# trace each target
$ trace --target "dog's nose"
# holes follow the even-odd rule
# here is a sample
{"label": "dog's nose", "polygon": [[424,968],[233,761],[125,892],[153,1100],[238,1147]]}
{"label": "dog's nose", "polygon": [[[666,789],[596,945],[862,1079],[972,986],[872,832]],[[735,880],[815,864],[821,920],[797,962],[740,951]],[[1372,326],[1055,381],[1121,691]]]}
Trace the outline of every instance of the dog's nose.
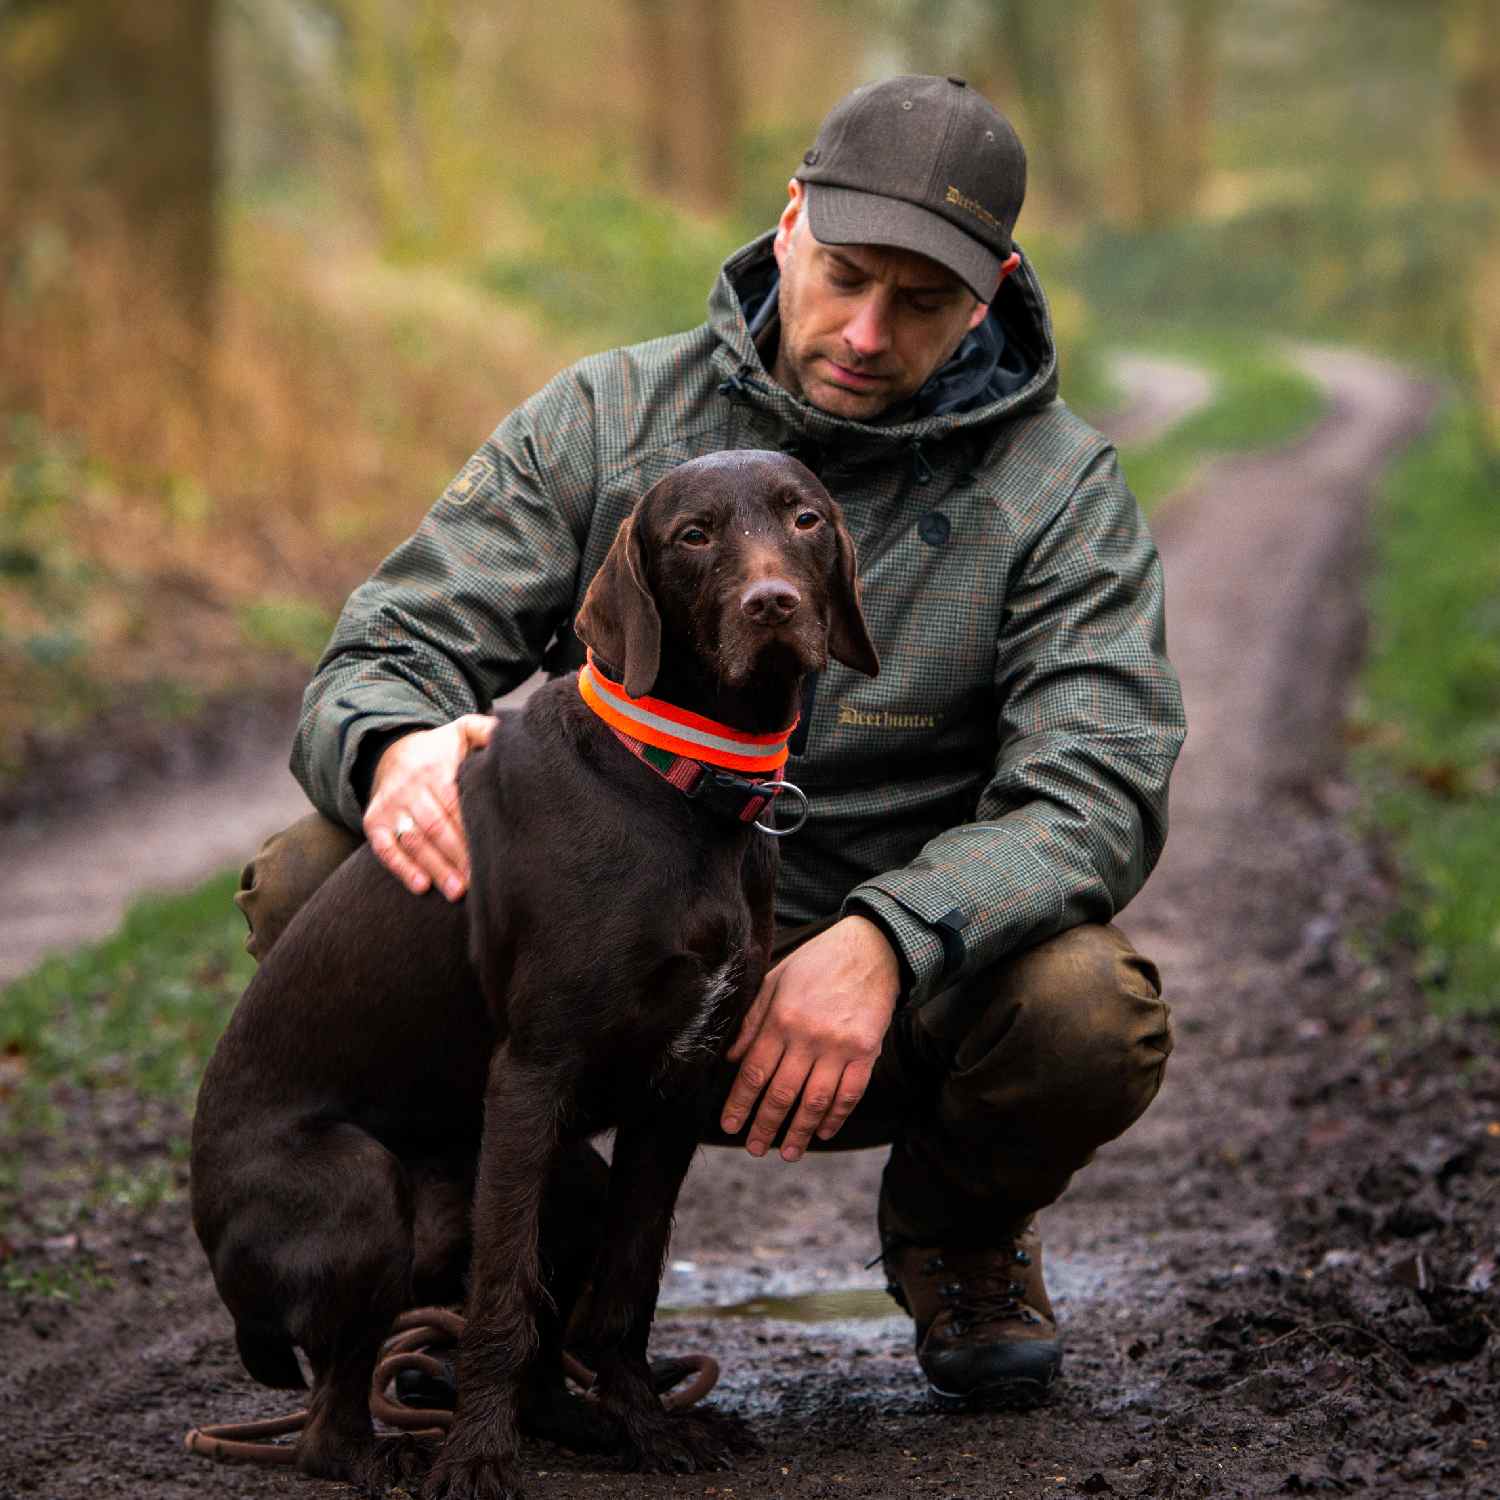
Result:
{"label": "dog's nose", "polygon": [[757,625],[774,626],[783,623],[795,613],[801,602],[801,595],[788,581],[780,579],[761,580],[747,588],[741,598],[741,607],[746,616]]}

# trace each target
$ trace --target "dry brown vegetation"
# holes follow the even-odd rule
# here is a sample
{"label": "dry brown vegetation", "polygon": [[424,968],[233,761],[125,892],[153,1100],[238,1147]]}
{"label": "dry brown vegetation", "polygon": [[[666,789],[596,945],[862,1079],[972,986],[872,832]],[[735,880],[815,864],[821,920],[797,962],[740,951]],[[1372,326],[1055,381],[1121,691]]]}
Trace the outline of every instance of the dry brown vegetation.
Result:
{"label": "dry brown vegetation", "polygon": [[22,266],[25,294],[10,297],[0,336],[0,468],[0,767],[16,765],[39,730],[66,731],[116,703],[134,701],[148,714],[180,713],[205,700],[287,679],[290,661],[313,654],[346,593],[404,533],[503,414],[575,352],[539,335],[525,319],[440,272],[395,270],[352,247],[316,254],[288,233],[249,223],[233,231],[214,337],[204,345],[174,313],[122,238],[99,232],[73,247],[35,248]]}

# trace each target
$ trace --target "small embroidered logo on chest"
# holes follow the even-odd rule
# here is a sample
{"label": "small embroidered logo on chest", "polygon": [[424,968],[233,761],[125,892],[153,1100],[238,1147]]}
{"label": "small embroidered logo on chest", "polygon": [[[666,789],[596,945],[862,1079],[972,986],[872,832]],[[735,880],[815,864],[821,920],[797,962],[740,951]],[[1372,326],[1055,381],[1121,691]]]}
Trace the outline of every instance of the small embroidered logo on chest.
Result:
{"label": "small embroidered logo on chest", "polygon": [[838,711],[838,723],[840,727],[895,730],[915,730],[936,729],[938,722],[937,715],[933,713],[909,712],[888,709],[868,710],[841,704]]}

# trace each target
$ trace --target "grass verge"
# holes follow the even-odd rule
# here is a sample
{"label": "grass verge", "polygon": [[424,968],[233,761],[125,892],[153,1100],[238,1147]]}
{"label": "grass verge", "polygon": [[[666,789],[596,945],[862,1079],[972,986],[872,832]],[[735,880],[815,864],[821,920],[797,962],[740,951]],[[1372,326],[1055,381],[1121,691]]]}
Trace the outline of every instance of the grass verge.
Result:
{"label": "grass verge", "polygon": [[1215,384],[1210,403],[1150,442],[1125,445],[1120,456],[1131,488],[1148,511],[1182,488],[1202,463],[1221,454],[1267,448],[1288,443],[1306,431],[1322,413],[1325,403],[1316,382],[1292,367],[1271,345],[1244,335],[1202,335],[1150,339],[1140,348],[1202,366]]}
{"label": "grass verge", "polygon": [[179,1218],[176,1202],[185,1192],[189,1123],[199,1075],[254,965],[243,949],[243,921],[230,903],[236,877],[230,871],[185,895],[147,898],[132,907],[119,931],[103,942],[52,960],[0,993],[0,1292],[22,1302],[68,1301],[111,1286],[110,1247],[120,1231],[164,1209]]}
{"label": "grass verge", "polygon": [[1415,948],[1419,974],[1437,1011],[1500,1014],[1500,805],[1500,546],[1496,545],[1495,500],[1500,462],[1483,440],[1476,407],[1454,400],[1429,435],[1392,471],[1382,491],[1368,599],[1372,643],[1360,686],[1352,760],[1370,820],[1386,836],[1402,877],[1395,935]]}

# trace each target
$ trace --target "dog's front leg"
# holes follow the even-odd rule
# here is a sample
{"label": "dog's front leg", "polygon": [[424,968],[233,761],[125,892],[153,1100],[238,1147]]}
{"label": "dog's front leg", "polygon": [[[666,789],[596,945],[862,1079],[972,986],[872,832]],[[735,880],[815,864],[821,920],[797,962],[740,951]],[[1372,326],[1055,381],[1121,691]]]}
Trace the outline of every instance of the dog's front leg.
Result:
{"label": "dog's front leg", "polygon": [[667,1415],[651,1385],[647,1350],[676,1200],[698,1140],[689,1111],[682,1111],[619,1128],[614,1146],[607,1212],[594,1283],[578,1347],[579,1355],[598,1372],[597,1392],[603,1409],[620,1424],[627,1458],[643,1469],[686,1471],[732,1467],[728,1448],[734,1445],[733,1435],[698,1416]]}
{"label": "dog's front leg", "polygon": [[423,1489],[424,1500],[520,1500],[517,1417],[521,1390],[537,1348],[537,1316],[544,1295],[538,1252],[540,1214],[544,1191],[559,1143],[559,1102],[566,1094],[556,1070],[520,1063],[502,1045],[490,1065],[474,1204],[472,1278],[467,1322],[458,1357],[458,1402],[454,1423]]}

